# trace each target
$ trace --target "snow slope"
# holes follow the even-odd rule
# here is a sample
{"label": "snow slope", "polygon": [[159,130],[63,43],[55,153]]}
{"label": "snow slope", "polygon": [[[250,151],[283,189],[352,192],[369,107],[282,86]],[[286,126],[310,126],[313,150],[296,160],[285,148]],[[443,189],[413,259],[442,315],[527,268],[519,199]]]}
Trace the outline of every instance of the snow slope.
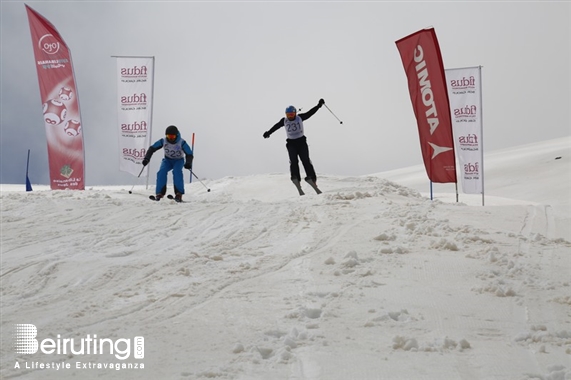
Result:
{"label": "snow slope", "polygon": [[[108,187],[94,187],[84,191],[50,191],[38,186],[29,194],[12,185],[1,185],[1,287],[2,297],[1,378],[31,379],[401,379],[571,379],[571,257],[570,208],[571,138],[565,138],[486,155],[486,205],[481,207],[481,196],[459,194],[461,202],[456,204],[453,185],[437,185],[434,201],[425,194],[428,185],[421,167],[360,177],[319,176],[320,196],[304,185],[307,195],[300,198],[285,173],[198,181],[187,187],[186,203],[148,201],[144,186]],[[14,324],[35,324],[38,341],[74,339],[75,352],[80,352],[81,338],[92,337],[129,340],[131,356],[123,361],[115,353],[17,354],[14,348]],[[88,368],[118,363],[143,363],[145,369]],[[144,336],[144,359],[134,359],[134,336]],[[70,369],[36,368],[41,363],[68,364]]]}

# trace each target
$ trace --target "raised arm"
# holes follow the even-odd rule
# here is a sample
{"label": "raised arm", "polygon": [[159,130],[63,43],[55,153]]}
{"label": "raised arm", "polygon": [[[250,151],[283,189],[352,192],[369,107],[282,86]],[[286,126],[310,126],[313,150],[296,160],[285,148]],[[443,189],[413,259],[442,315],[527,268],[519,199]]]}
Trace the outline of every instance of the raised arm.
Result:
{"label": "raised arm", "polygon": [[325,103],[323,99],[320,99],[317,105],[308,111],[304,113],[299,114],[299,116],[302,120],[306,120],[308,119],[316,113],[318,109],[322,107],[323,103],[324,105]]}

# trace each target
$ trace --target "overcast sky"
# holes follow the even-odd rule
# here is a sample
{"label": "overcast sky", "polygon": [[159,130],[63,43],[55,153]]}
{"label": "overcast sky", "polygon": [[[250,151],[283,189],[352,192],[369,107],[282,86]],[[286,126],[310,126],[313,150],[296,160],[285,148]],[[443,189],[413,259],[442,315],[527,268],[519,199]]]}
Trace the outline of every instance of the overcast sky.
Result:
{"label": "overcast sky", "polygon": [[[571,81],[571,4],[567,2],[269,2],[205,2],[1,1],[1,17],[1,183],[24,183],[27,149],[31,149],[30,180],[34,183],[49,184],[45,134],[39,90],[25,3],[45,17],[55,26],[71,50],[81,110],[86,159],[86,185],[136,184],[136,177],[119,171],[116,66],[114,55],[155,56],[155,84],[152,141],[161,138],[167,125],[175,124],[188,141],[195,132],[195,174],[206,179],[289,171],[283,128],[266,140],[261,135],[283,117],[286,106],[291,104],[306,111],[323,98],[342,124],[324,107],[304,123],[312,160],[319,176],[328,174],[354,176],[422,164],[418,134],[403,67],[394,41],[426,27],[435,27],[446,68],[483,66],[484,151],[488,151],[570,135]],[[152,158],[150,184],[154,184],[162,150]]]}

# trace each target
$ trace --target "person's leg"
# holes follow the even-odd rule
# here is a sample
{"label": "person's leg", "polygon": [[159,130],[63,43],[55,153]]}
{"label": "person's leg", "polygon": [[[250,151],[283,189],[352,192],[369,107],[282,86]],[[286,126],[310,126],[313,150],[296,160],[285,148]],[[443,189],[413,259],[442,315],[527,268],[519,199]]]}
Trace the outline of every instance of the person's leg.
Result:
{"label": "person's leg", "polygon": [[157,173],[156,184],[156,188],[155,193],[161,197],[162,197],[166,194],[167,176],[168,173],[172,168],[171,160],[163,158],[161,165]]}
{"label": "person's leg", "polygon": [[298,158],[298,154],[296,145],[294,141],[289,141],[285,144],[287,149],[290,163],[290,170],[291,180],[298,179],[296,180],[301,180]]}
{"label": "person's leg", "polygon": [[309,157],[309,149],[305,139],[304,139],[300,143],[298,148],[299,156],[304,168],[306,174],[306,178],[313,180],[316,184],[316,175],[315,170]]}
{"label": "person's leg", "polygon": [[179,159],[181,160],[175,160],[173,163],[173,179],[175,194],[181,194],[181,195],[185,193],[184,184],[183,168],[184,164],[184,159]]}

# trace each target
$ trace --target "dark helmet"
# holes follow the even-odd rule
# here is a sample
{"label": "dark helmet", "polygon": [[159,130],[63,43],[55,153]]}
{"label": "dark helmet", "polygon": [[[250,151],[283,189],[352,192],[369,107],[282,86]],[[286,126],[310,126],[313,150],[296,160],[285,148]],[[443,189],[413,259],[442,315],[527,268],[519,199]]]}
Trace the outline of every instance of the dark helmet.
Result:
{"label": "dark helmet", "polygon": [[166,138],[170,143],[175,142],[178,136],[179,132],[176,126],[172,125],[170,126],[168,126],[165,131]]}
{"label": "dark helmet", "polygon": [[178,130],[176,126],[172,125],[171,125],[166,128],[165,135],[168,134],[178,134],[179,131]]}

